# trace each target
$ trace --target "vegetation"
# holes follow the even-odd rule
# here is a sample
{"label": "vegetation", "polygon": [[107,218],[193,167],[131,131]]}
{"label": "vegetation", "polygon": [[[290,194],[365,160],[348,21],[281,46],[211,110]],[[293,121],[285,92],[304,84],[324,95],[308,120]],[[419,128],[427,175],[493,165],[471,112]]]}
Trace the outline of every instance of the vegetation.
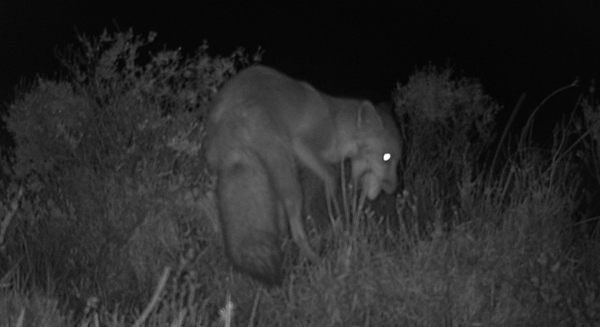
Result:
{"label": "vegetation", "polygon": [[210,57],[205,44],[189,57],[177,51],[148,52],[154,36],[140,37],[128,32],[80,38],[80,49],[70,51],[61,59],[70,75],[62,80],[39,79],[13,103],[4,119],[17,144],[13,151],[1,153],[0,222],[0,326],[247,326],[590,326],[600,321],[600,233],[598,225],[600,186],[600,109],[592,93],[581,97],[572,116],[557,126],[549,148],[537,148],[530,140],[528,123],[519,142],[506,142],[493,133],[498,107],[477,81],[454,76],[453,70],[428,67],[415,73],[405,85],[398,85],[393,97],[401,128],[403,152],[400,174],[406,190],[397,195],[394,212],[381,212],[355,204],[351,217],[333,217],[333,228],[321,236],[311,233],[314,243],[321,243],[323,261],[313,266],[290,250],[284,287],[265,289],[245,275],[232,272],[224,253],[214,206],[204,194],[215,185],[205,166],[202,151],[204,120],[210,100],[220,85],[240,69],[260,60],[260,52],[251,58],[240,49],[228,57]]}

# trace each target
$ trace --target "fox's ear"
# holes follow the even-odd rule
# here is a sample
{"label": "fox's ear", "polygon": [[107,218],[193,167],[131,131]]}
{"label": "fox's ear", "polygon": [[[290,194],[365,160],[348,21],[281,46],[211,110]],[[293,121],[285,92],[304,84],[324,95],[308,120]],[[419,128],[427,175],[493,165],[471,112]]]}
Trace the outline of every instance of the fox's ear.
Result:
{"label": "fox's ear", "polygon": [[369,101],[362,101],[358,109],[357,118],[357,126],[360,128],[364,126],[367,126],[371,124],[377,124],[382,125],[381,118],[378,113],[373,104]]}

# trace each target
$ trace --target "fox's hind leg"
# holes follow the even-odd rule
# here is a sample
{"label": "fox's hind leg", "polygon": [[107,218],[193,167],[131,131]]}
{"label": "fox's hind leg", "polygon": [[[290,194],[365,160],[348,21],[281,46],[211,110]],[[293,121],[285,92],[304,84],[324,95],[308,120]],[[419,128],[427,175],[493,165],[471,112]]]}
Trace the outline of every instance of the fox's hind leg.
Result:
{"label": "fox's hind leg", "polygon": [[237,158],[230,164],[219,168],[217,189],[220,215],[226,250],[235,268],[267,284],[274,285],[281,284],[283,277],[281,266],[283,257],[282,248],[282,243],[287,231],[283,209],[269,179],[268,173],[260,159],[252,153],[236,154]]}

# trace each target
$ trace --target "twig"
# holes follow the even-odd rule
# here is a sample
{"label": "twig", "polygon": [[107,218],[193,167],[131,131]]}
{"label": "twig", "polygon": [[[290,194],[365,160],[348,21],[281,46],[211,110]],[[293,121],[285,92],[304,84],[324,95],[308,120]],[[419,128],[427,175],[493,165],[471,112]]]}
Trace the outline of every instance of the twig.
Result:
{"label": "twig", "polygon": [[8,212],[2,220],[0,227],[0,252],[4,252],[5,248],[4,242],[5,234],[18,208],[19,201],[23,194],[23,187],[21,186],[18,191],[16,195],[10,204],[10,208]]}
{"label": "twig", "polygon": [[166,284],[167,279],[170,273],[171,269],[170,267],[166,267],[163,272],[163,273],[151,300],[140,316],[133,325],[133,327],[137,327],[141,326],[148,317],[160,299],[160,296]]}

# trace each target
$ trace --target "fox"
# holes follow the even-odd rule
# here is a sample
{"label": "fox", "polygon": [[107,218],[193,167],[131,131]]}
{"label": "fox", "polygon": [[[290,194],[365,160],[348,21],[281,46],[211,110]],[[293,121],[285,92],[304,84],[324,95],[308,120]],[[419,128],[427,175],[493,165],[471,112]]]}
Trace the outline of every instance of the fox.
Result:
{"label": "fox", "polygon": [[283,281],[282,263],[284,256],[284,244],[290,237],[304,255],[315,264],[320,259],[308,242],[303,219],[303,193],[298,168],[308,169],[323,182],[327,196],[333,196],[336,191],[335,165],[349,158],[351,165],[351,181],[361,188],[370,200],[374,200],[382,190],[392,195],[397,185],[397,167],[400,155],[400,136],[396,122],[390,113],[378,109],[368,100],[334,97],[318,91],[308,83],[291,78],[272,68],[258,65],[243,70],[226,82],[216,95],[209,109],[206,123],[205,148],[209,171],[216,176],[216,202],[226,253],[235,269],[267,285],[281,285]]}

